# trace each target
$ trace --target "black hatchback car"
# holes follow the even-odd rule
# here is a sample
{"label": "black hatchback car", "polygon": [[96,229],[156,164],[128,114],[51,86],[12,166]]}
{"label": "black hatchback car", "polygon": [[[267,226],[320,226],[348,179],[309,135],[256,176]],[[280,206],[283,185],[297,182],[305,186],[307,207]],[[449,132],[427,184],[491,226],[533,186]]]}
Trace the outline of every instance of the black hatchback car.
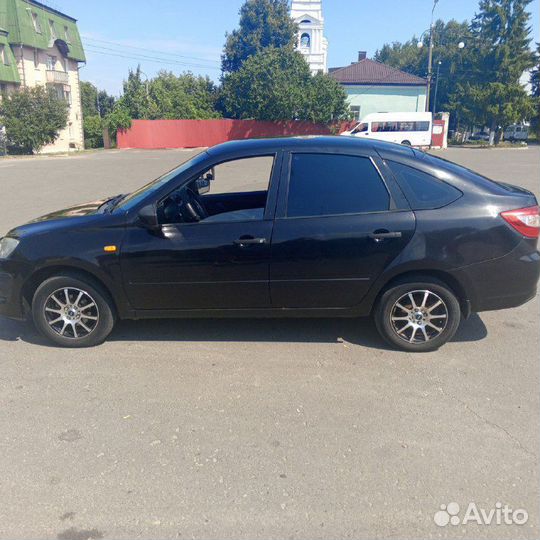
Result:
{"label": "black hatchback car", "polygon": [[97,345],[109,335],[117,317],[129,319],[160,317],[252,317],[373,316],[380,332],[392,345],[411,352],[437,349],[454,335],[461,319],[472,312],[517,307],[535,296],[540,269],[537,241],[540,228],[539,209],[534,195],[521,188],[493,181],[460,166],[404,146],[340,137],[313,137],[231,142],[209,149],[133,193],[52,213],[9,231],[0,243],[0,314],[19,319],[31,311],[36,327],[55,344],[71,347]]}

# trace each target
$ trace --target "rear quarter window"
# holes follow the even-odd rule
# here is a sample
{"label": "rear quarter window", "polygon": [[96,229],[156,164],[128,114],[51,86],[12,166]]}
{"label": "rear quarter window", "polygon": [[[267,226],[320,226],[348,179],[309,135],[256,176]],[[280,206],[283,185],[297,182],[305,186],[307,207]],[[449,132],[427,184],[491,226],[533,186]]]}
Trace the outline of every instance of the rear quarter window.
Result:
{"label": "rear quarter window", "polygon": [[434,209],[441,208],[450,204],[462,196],[462,192],[456,188],[440,180],[429,174],[414,168],[397,162],[387,161],[388,165],[394,174],[410,205],[413,210]]}

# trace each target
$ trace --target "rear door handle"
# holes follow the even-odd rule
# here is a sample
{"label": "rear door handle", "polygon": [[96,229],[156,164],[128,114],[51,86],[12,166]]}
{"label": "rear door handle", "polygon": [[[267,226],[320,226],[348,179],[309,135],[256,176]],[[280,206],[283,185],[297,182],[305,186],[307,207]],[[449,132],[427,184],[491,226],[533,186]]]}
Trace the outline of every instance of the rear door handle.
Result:
{"label": "rear door handle", "polygon": [[250,245],[261,245],[266,243],[267,242],[266,238],[243,237],[242,237],[234,241],[234,244],[239,246],[242,247]]}
{"label": "rear door handle", "polygon": [[380,232],[376,231],[375,232],[370,234],[369,237],[376,241],[377,242],[379,242],[385,239],[399,238],[403,237],[401,232],[380,231]]}

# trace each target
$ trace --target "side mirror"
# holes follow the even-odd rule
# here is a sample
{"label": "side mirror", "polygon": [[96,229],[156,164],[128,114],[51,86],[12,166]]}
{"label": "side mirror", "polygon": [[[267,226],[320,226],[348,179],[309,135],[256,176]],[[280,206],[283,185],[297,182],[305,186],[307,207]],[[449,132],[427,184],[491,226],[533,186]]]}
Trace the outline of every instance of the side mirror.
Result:
{"label": "side mirror", "polygon": [[138,220],[141,225],[142,226],[152,231],[157,231],[161,229],[158,221],[156,208],[154,204],[149,204],[140,209],[138,213]]}
{"label": "side mirror", "polygon": [[196,184],[199,195],[202,195],[209,192],[210,190],[210,179],[206,177],[201,177],[197,179]]}

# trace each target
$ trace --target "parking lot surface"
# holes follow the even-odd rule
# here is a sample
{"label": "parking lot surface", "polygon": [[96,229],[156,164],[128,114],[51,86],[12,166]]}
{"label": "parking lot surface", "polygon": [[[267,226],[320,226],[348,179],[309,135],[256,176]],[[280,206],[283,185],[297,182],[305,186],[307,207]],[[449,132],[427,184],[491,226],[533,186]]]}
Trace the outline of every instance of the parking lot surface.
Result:
{"label": "parking lot surface", "polygon": [[[438,352],[416,355],[390,350],[378,336],[370,320],[196,320],[120,322],[107,343],[95,349],[65,350],[50,346],[27,324],[0,319],[0,537],[73,539],[124,538],[538,538],[540,534],[538,505],[539,395],[539,298],[517,309],[476,315],[463,322],[454,340]],[[130,191],[191,156],[193,151],[131,151],[85,153],[72,156],[0,160],[0,236],[12,227],[44,213],[76,203]],[[436,154],[466,165],[496,179],[519,184],[539,194],[540,147],[523,150],[483,150],[453,149]],[[525,525],[476,524],[437,526],[432,518],[442,505],[457,501],[463,513],[470,502],[488,511],[498,503],[529,512]]]}

